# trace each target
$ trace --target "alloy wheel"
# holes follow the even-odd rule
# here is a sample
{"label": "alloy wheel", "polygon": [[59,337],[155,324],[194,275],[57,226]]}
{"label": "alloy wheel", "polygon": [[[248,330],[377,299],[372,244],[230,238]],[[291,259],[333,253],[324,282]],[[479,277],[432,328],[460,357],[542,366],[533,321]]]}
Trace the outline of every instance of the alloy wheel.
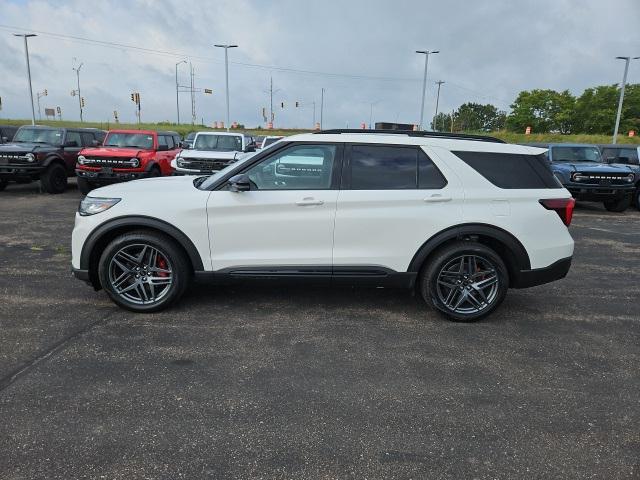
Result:
{"label": "alloy wheel", "polygon": [[148,244],[138,243],[128,245],[120,249],[114,254],[109,263],[108,276],[110,284],[114,292],[124,299],[135,304],[144,305],[156,303],[168,294],[174,282],[174,274],[172,266],[166,254],[159,249]]}
{"label": "alloy wheel", "polygon": [[499,277],[495,266],[487,259],[478,255],[460,255],[447,262],[440,271],[437,277],[436,288],[439,299],[446,308],[452,312],[465,315],[477,313],[489,307],[497,299],[499,288]]}

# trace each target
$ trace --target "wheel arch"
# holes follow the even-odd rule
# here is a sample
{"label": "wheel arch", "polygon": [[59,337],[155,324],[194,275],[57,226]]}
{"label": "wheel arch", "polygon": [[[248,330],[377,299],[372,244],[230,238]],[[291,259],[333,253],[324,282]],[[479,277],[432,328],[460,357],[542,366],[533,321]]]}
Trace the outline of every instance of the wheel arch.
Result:
{"label": "wheel arch", "polygon": [[470,223],[451,227],[436,234],[423,243],[413,257],[409,265],[408,271],[418,273],[428,261],[432,254],[442,247],[453,242],[462,240],[475,241],[491,248],[502,258],[507,267],[511,283],[516,283],[521,271],[531,269],[530,259],[526,250],[519,240],[513,235],[505,230],[492,225],[476,223]]}
{"label": "wheel arch", "polygon": [[167,222],[153,217],[141,216],[116,217],[104,223],[92,231],[86,239],[81,250],[80,263],[80,269],[89,271],[89,279],[95,289],[100,288],[97,269],[100,256],[110,241],[119,235],[136,230],[146,230],[155,231],[166,235],[173,239],[183,250],[186,254],[194,271],[200,271],[204,270],[203,262],[197,249],[191,240],[181,230]]}

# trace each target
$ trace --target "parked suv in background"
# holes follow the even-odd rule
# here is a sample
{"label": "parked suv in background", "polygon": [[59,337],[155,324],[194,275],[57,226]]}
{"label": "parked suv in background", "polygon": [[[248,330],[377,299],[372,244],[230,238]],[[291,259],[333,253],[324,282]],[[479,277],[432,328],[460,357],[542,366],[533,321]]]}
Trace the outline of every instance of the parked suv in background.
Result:
{"label": "parked suv in background", "polygon": [[253,137],[239,133],[198,132],[195,137],[192,148],[182,150],[171,164],[177,174],[200,175],[207,175],[220,170],[233,163],[242,157],[244,153],[255,152],[255,147]]}
{"label": "parked suv in background", "polygon": [[634,145],[614,144],[616,145],[601,145],[602,156],[605,162],[609,163],[626,165],[630,167],[636,176],[635,183],[635,190],[633,196],[636,207],[640,210],[640,146]]}
{"label": "parked suv in background", "polygon": [[599,149],[596,145],[578,144],[551,144],[544,147],[548,147],[547,158],[551,163],[554,174],[558,179],[571,193],[576,200],[602,202],[607,210],[614,212],[622,212],[628,208],[632,200],[632,195],[635,189],[636,176],[631,168],[625,165],[606,164],[603,160]]}
{"label": "parked suv in background", "polygon": [[98,186],[108,184],[142,178],[163,176],[172,174],[171,161],[180,151],[180,137],[176,132],[168,131],[132,130],[111,130],[107,134],[101,147],[84,149],[80,153],[77,160],[76,171],[78,178],[78,188],[85,195]]}
{"label": "parked suv in background", "polygon": [[95,129],[45,127],[46,126],[22,126],[16,132],[11,143],[0,145],[0,190],[4,189],[10,180],[22,183],[40,180],[43,190],[49,193],[61,193],[65,191],[67,186],[67,178],[74,175],[74,170],[78,155],[82,148],[98,145],[105,133]]}
{"label": "parked suv in background", "polygon": [[539,149],[505,143],[489,137],[421,132],[338,130],[292,136],[258,154],[244,158],[208,178],[172,177],[100,188],[81,202],[72,236],[72,265],[75,276],[105,290],[117,305],[138,312],[158,311],[172,304],[187,290],[194,274],[219,281],[258,280],[306,280],[338,285],[345,283],[413,289],[433,308],[456,321],[472,321],[487,315],[499,305],[509,288],[524,288],[563,278],[570,268],[574,244],[568,230],[575,201],[556,179]]}

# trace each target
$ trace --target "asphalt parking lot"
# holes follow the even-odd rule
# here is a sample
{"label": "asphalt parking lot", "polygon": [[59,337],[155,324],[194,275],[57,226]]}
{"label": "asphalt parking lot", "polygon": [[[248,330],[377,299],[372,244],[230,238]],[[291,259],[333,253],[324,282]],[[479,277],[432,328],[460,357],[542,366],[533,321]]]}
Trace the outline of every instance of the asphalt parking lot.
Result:
{"label": "asphalt parking lot", "polygon": [[0,479],[258,478],[640,478],[640,211],[612,214],[595,204],[578,207],[571,230],[576,242],[575,262],[566,280],[527,290],[512,290],[497,314],[479,324],[456,324],[444,321],[404,291],[383,290],[197,286],[172,311],[138,316],[116,308],[102,292],[96,292],[71,277],[69,244],[75,209],[81,197],[74,185],[58,197],[39,193],[37,184],[9,186],[0,199]]}

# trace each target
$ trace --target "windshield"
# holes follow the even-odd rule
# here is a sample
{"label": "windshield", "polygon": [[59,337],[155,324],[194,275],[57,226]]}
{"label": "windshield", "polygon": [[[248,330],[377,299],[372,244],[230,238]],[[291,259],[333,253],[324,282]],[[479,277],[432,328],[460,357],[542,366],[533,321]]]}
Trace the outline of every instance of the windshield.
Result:
{"label": "windshield", "polygon": [[210,176],[203,182],[197,187],[202,190],[206,190],[215,182],[217,178],[226,174],[230,171],[239,167],[252,158],[255,154],[249,154],[244,156],[239,160],[216,172]]}
{"label": "windshield", "polygon": [[140,133],[133,133],[111,132],[113,133],[108,133],[104,141],[103,145],[109,147],[131,148],[152,149],[154,144],[153,139],[153,135]]}
{"label": "windshield", "polygon": [[31,128],[20,128],[13,138],[13,142],[28,143],[41,143],[61,146],[64,136],[63,130],[55,129]]}
{"label": "windshield", "polygon": [[552,159],[556,162],[602,162],[600,152],[597,147],[581,146],[563,146],[559,147],[552,147]]}
{"label": "windshield", "polygon": [[213,135],[207,134],[205,135],[201,134],[196,137],[193,149],[195,150],[210,151],[242,151],[242,137],[233,135]]}

